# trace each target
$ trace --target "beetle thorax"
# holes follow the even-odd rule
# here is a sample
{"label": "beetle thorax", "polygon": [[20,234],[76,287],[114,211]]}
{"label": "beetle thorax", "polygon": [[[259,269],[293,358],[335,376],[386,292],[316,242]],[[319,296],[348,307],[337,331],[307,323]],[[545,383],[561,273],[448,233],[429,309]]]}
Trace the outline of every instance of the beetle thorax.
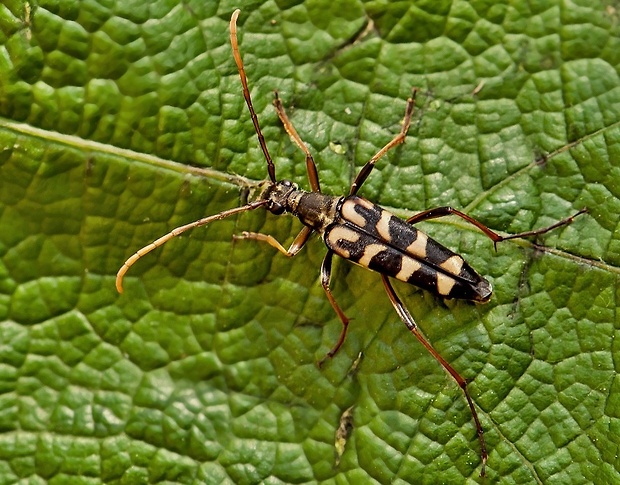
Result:
{"label": "beetle thorax", "polygon": [[268,200],[267,209],[275,215],[280,215],[286,211],[299,218],[303,224],[312,228],[321,234],[329,224],[333,223],[336,217],[338,204],[341,198],[327,195],[317,192],[309,192],[299,189],[297,185],[290,181],[286,180],[282,180],[270,186],[267,190],[265,197]]}

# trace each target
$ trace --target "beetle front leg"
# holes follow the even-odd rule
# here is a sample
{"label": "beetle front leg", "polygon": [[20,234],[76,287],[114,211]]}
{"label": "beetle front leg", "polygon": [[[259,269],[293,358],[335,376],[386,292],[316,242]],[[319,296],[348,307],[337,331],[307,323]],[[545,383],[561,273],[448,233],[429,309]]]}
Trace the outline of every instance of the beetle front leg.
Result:
{"label": "beetle front leg", "polygon": [[350,320],[337,303],[330,289],[331,271],[333,252],[328,250],[321,267],[321,283],[328,299],[334,310],[342,322],[342,328],[341,333],[337,342],[331,350],[318,362],[318,366],[321,367],[327,359],[331,358],[338,352],[345,340],[349,322]]}
{"label": "beetle front leg", "polygon": [[248,239],[265,242],[279,251],[287,257],[293,257],[300,251],[307,241],[312,232],[311,228],[305,226],[296,237],[287,251],[273,236],[267,234],[245,231],[238,235],[233,235],[234,239]]}

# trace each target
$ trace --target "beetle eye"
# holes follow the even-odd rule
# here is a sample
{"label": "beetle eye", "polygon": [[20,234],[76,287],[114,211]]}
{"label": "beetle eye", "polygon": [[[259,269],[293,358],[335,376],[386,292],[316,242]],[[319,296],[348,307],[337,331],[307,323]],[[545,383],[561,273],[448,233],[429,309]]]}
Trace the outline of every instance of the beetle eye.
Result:
{"label": "beetle eye", "polygon": [[268,205],[268,210],[275,215],[279,215],[283,213],[284,213],[285,209],[283,205],[279,203],[275,202],[273,202]]}

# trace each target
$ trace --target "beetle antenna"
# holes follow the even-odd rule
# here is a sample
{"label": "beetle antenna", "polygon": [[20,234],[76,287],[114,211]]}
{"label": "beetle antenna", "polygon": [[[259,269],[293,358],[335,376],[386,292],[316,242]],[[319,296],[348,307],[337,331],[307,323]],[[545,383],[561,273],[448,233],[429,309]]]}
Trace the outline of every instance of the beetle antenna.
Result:
{"label": "beetle antenna", "polygon": [[116,288],[119,293],[123,293],[123,288],[122,284],[124,276],[131,266],[143,256],[162,245],[171,239],[190,229],[197,227],[206,225],[214,221],[220,220],[238,213],[256,209],[269,203],[267,199],[261,199],[243,206],[230,209],[208,217],[178,227],[144,247],[135,252],[132,256],[128,258],[119,270],[116,276]]}
{"label": "beetle antenna", "polygon": [[239,49],[237,37],[237,19],[241,10],[238,9],[233,12],[230,22],[230,38],[234,59],[238,69],[243,89],[243,94],[250,113],[251,117],[259,142],[267,163],[268,172],[271,182],[276,183],[275,166],[270,155],[259,124],[258,118],[254,109],[251,98],[243,63]]}

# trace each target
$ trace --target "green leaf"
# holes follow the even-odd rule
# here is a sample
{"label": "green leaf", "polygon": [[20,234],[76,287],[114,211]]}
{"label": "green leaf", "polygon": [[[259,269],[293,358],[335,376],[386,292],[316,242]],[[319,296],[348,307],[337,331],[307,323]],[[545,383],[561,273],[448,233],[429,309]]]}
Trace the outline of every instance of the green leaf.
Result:
{"label": "green leaf", "polygon": [[[488,305],[446,300],[406,285],[396,287],[432,344],[469,382],[489,446],[488,483],[612,483],[618,480],[617,437],[620,432],[619,321],[617,316],[620,194],[620,30],[614,2],[380,2],[229,2],[8,0],[0,10],[0,484],[29,481],[57,483],[365,483],[480,483],[480,448],[463,392],[399,321],[383,291],[378,275],[339,260],[334,267],[332,290],[352,322],[342,351],[320,370],[315,363],[335,344],[341,326],[320,286],[319,269],[326,248],[316,237],[291,261],[264,244],[231,239],[242,230],[262,231],[288,244],[301,228],[299,221],[255,211],[227,219],[176,238],[136,263],[126,276],[124,295],[115,293],[114,276],[128,255],[175,227],[244,203],[267,171],[244,101],[228,38],[231,11],[240,6],[239,35],[254,104],[279,176],[308,187],[303,154],[287,137],[270,103],[277,88],[295,126],[318,162],[323,191],[343,195],[360,167],[397,133],[412,86],[421,88],[407,142],[382,158],[360,193],[403,216],[431,207],[450,205],[465,211],[494,230],[515,233],[548,225],[586,207],[590,213],[536,241],[503,242],[496,253],[487,237],[461,220],[439,219],[419,226],[465,258],[494,284],[495,295]],[[350,430],[336,435],[340,422],[350,419]]]}

